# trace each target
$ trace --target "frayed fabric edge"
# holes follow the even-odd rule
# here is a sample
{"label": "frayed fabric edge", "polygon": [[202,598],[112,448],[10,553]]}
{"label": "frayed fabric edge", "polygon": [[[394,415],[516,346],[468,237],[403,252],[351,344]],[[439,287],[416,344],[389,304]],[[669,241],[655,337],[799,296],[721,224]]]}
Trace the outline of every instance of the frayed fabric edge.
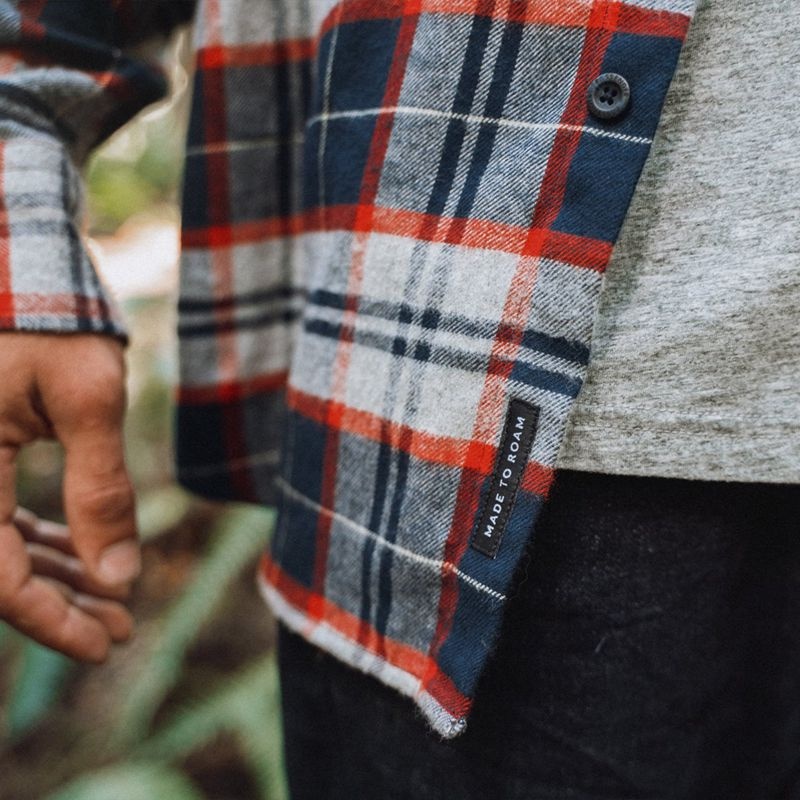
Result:
{"label": "frayed fabric edge", "polygon": [[275,616],[291,630],[349,666],[371,676],[409,698],[414,702],[432,729],[444,739],[453,739],[466,729],[466,719],[452,716],[427,692],[422,689],[419,678],[391,664],[348,639],[323,621],[313,621],[303,612],[288,602],[284,596],[259,575],[257,582],[260,593]]}

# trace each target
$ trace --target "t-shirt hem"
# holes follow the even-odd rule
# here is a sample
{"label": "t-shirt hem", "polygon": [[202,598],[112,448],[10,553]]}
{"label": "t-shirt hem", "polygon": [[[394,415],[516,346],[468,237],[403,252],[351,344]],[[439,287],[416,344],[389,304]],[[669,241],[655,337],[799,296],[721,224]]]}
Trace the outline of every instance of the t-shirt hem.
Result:
{"label": "t-shirt hem", "polygon": [[593,407],[591,417],[572,416],[556,462],[556,468],[612,474],[732,482],[791,484],[800,483],[800,426],[785,420],[764,418],[680,416],[660,417],[649,412]]}

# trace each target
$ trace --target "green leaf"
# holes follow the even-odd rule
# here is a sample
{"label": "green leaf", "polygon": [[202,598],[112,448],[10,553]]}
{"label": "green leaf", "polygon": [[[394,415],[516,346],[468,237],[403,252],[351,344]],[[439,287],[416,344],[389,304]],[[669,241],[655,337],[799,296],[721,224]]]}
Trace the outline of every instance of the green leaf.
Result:
{"label": "green leaf", "polygon": [[160,764],[142,763],[130,763],[91,773],[76,780],[57,792],[48,796],[47,800],[161,800],[203,800],[202,796],[188,780],[180,772]]}
{"label": "green leaf", "polygon": [[177,713],[167,724],[139,746],[135,752],[138,757],[168,761],[184,757],[224,731],[237,734],[264,797],[270,800],[283,800],[287,797],[283,761],[283,743],[280,719],[280,701],[277,669],[274,654],[243,669],[228,681],[225,686],[206,699]]}
{"label": "green leaf", "polygon": [[261,788],[262,796],[271,800],[284,800],[289,797],[285,774],[282,720],[277,666],[272,673],[266,676],[266,684],[261,692],[261,703],[252,702],[243,710],[240,721],[239,736],[247,757]]}
{"label": "green leaf", "polygon": [[162,533],[174,527],[181,521],[188,511],[191,505],[192,499],[189,494],[178,486],[172,485],[153,490],[145,494],[139,501],[137,505],[137,526],[140,538],[144,542],[150,541]]}
{"label": "green leaf", "polygon": [[21,666],[11,691],[11,697],[7,712],[7,722],[11,738],[17,737],[25,733],[44,716],[57,700],[64,679],[75,664],[61,654],[30,641],[26,641],[23,647]]}
{"label": "green leaf", "polygon": [[232,506],[219,520],[212,535],[212,544],[191,582],[168,612],[153,656],[125,699],[115,733],[116,740],[123,744],[143,739],[159,706],[180,677],[186,651],[202,627],[212,616],[224,597],[228,587],[247,563],[251,562],[265,546],[274,517],[272,512],[257,506]]}

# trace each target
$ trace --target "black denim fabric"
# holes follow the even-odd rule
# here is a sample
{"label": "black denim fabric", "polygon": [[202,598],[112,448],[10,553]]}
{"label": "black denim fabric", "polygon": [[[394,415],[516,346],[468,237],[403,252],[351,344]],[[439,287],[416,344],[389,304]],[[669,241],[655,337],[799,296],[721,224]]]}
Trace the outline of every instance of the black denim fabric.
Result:
{"label": "black denim fabric", "polygon": [[467,731],[454,741],[443,741],[427,729],[410,702],[378,682],[343,665],[282,629],[279,644],[288,773],[293,799],[506,800],[682,798],[740,800],[800,797],[800,486],[718,483],[561,472],[515,583],[498,648],[482,678]]}

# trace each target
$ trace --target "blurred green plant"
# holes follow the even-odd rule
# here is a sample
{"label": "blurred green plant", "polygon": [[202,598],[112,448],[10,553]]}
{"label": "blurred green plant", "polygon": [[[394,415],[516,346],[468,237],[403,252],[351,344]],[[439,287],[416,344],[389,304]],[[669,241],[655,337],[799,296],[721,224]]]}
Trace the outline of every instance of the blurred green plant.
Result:
{"label": "blurred green plant", "polygon": [[118,132],[93,155],[86,170],[91,228],[94,234],[111,234],[125,221],[141,213],[157,213],[159,209],[176,208],[183,165],[189,93],[187,71],[191,52],[185,32],[174,37],[170,58],[171,92],[168,99],[150,108]]}
{"label": "blurred green plant", "polygon": [[263,797],[277,800],[287,796],[282,761],[282,739],[279,726],[265,725],[265,720],[277,719],[280,713],[277,671],[274,659],[270,656],[236,675],[217,693],[177,714],[171,722],[141,744],[136,752],[141,757],[159,761],[175,760],[188,754],[223,732],[233,732],[238,738]]}
{"label": "blurred green plant", "polygon": [[[153,729],[153,720],[167,696],[180,679],[187,650],[220,605],[233,582],[265,546],[265,536],[273,521],[273,513],[257,507],[233,506],[223,513],[215,526],[208,551],[197,568],[193,578],[159,623],[160,631],[153,649],[153,655],[122,702],[110,743],[110,755],[117,760],[117,767],[83,776],[47,800],[135,800],[139,797],[201,798],[189,784],[178,784],[179,774],[167,767],[207,744],[223,732],[233,734],[241,744],[246,761],[265,800],[282,800],[286,797],[282,761],[282,742],[279,726],[264,723],[279,718],[278,680],[272,652],[228,678],[219,690],[177,711],[169,721]],[[153,788],[150,794],[125,794],[122,789],[139,778]],[[175,781],[175,795],[160,789]]]}
{"label": "blurred green plant", "polygon": [[175,206],[182,165],[183,131],[168,114],[162,115],[151,111],[151,118],[145,129],[135,126],[121,131],[109,146],[99,151],[90,161],[86,176],[91,205],[92,230],[96,234],[112,234],[123,222],[143,212],[154,213],[161,205]]}
{"label": "blurred green plant", "polygon": [[51,800],[154,800],[154,798],[169,798],[169,800],[203,800],[201,796],[187,779],[178,771],[160,764],[150,763],[138,764],[135,763],[99,771],[91,775],[79,779],[51,796]]}
{"label": "blurred green plant", "polygon": [[265,538],[257,533],[271,529],[273,517],[269,511],[257,507],[233,506],[218,521],[209,550],[201,562],[194,577],[162,620],[157,659],[151,660],[123,702],[113,736],[122,746],[141,740],[146,734],[163,700],[178,681],[186,652],[198,633],[221,603],[231,583],[265,546]]}
{"label": "blurred green plant", "polygon": [[[209,545],[187,586],[157,623],[158,630],[149,648],[150,655],[127,695],[120,697],[115,726],[105,740],[104,752],[97,754],[102,762],[113,765],[83,774],[47,800],[132,800],[167,797],[171,800],[202,800],[203,796],[175,766],[182,759],[210,744],[222,733],[233,735],[240,745],[243,758],[264,800],[283,800],[287,797],[282,760],[282,738],[279,724],[279,689],[274,654],[263,655],[225,679],[216,690],[184,705],[159,724],[152,723],[175,686],[180,682],[188,649],[215,614],[233,584],[262,550],[274,520],[272,512],[258,507],[233,506],[221,513],[211,534]],[[66,673],[73,668],[72,662],[5,629],[0,644],[7,656],[9,647],[15,649],[19,667],[5,715],[9,731],[17,738],[29,730],[56,701]]]}
{"label": "blurred green plant", "polygon": [[74,665],[71,660],[60,654],[14,634],[19,639],[20,655],[20,665],[14,682],[6,712],[6,722],[9,735],[14,741],[29,730],[44,716],[57,700],[64,681]]}

